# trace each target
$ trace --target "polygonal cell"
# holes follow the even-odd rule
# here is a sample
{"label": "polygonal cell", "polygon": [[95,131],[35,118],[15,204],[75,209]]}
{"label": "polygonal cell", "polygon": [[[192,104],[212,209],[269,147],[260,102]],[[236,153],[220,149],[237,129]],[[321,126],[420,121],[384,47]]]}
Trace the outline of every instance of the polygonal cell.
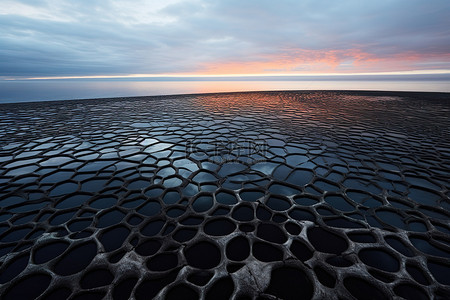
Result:
{"label": "polygonal cell", "polygon": [[221,259],[221,255],[219,249],[216,245],[211,242],[201,241],[190,246],[185,249],[184,253],[188,264],[196,268],[203,269],[211,269],[215,267],[219,264]]}
{"label": "polygonal cell", "polygon": [[100,269],[98,270],[93,270],[84,275],[81,279],[80,284],[81,288],[85,289],[89,289],[98,287],[108,285],[112,282],[114,278],[113,274],[109,271],[105,269]]}
{"label": "polygonal cell", "polygon": [[60,196],[69,194],[77,191],[78,189],[78,183],[70,182],[63,182],[55,185],[51,191],[50,190],[49,196],[52,197]]}
{"label": "polygonal cell", "polygon": [[340,211],[347,212],[349,212],[355,210],[355,207],[348,202],[345,198],[339,195],[328,195],[326,196],[325,197],[325,201],[331,205],[334,208]]}
{"label": "polygonal cell", "polygon": [[212,196],[208,195],[203,195],[198,197],[193,201],[193,202],[192,206],[195,212],[204,212],[210,209],[213,205],[213,200]]}
{"label": "polygonal cell", "polygon": [[323,191],[339,191],[339,186],[333,182],[319,179],[314,182],[314,186],[318,188]]}
{"label": "polygonal cell", "polygon": [[273,177],[274,178],[280,181],[284,181],[291,172],[292,172],[293,168],[290,167],[285,165],[281,165],[275,169],[272,175]]}
{"label": "polygonal cell", "polygon": [[88,201],[91,197],[90,195],[76,194],[63,199],[64,200],[59,201],[55,206],[55,208],[60,209],[65,209],[70,208],[79,207],[88,202]]}
{"label": "polygonal cell", "polygon": [[422,232],[427,232],[428,230],[426,225],[424,222],[417,220],[413,220],[415,221],[409,221],[407,225],[409,231]]}
{"label": "polygonal cell", "polygon": [[240,172],[246,169],[248,167],[240,163],[234,162],[231,163],[226,163],[222,165],[218,173],[219,176],[221,177],[225,177],[231,174]]}
{"label": "polygonal cell", "polygon": [[146,236],[154,236],[160,232],[165,222],[161,220],[156,220],[150,222],[141,229],[141,233]]}
{"label": "polygonal cell", "polygon": [[171,218],[177,218],[185,213],[185,211],[184,209],[175,207],[176,208],[172,208],[167,211],[166,215]]}
{"label": "polygonal cell", "polygon": [[240,226],[239,224],[239,229],[243,232],[252,232],[256,229],[255,228],[253,225],[249,224],[241,224]]}
{"label": "polygonal cell", "polygon": [[283,266],[272,271],[271,276],[270,283],[265,293],[273,295],[281,299],[290,299],[294,300],[303,299],[311,299],[313,295],[314,291],[314,286],[304,271],[293,267],[287,267]]}
{"label": "polygonal cell", "polygon": [[366,227],[358,223],[347,219],[343,217],[331,217],[333,218],[328,218],[325,220],[323,221],[329,226],[339,228],[362,228]]}
{"label": "polygonal cell", "polygon": [[175,230],[176,226],[174,224],[168,223],[164,230],[161,234],[164,236],[166,236],[173,232]]}
{"label": "polygonal cell", "polygon": [[249,255],[250,253],[250,246],[248,241],[246,237],[241,236],[239,236],[234,238],[227,244],[226,251],[226,256],[231,260],[238,261],[242,261],[246,259]]}
{"label": "polygonal cell", "polygon": [[72,212],[64,212],[56,213],[51,217],[49,221],[50,225],[59,225],[65,223],[72,218],[75,213],[77,213],[74,211],[70,211]]}
{"label": "polygonal cell", "polygon": [[221,300],[221,299],[225,300],[230,299],[233,293],[234,289],[234,285],[233,281],[230,277],[226,277],[220,279],[214,283],[206,293],[206,295],[205,299],[207,300],[211,299],[212,300]]}
{"label": "polygonal cell", "polygon": [[74,175],[74,172],[70,171],[57,171],[57,172],[52,174],[46,175],[40,180],[40,183],[43,183],[47,184],[48,183],[52,184],[68,180]]}
{"label": "polygonal cell", "polygon": [[314,176],[313,172],[309,170],[297,169],[299,170],[295,170],[287,177],[286,182],[299,186],[304,186],[310,182]]}
{"label": "polygonal cell", "polygon": [[417,249],[427,254],[435,256],[450,258],[450,253],[443,250],[443,249],[439,248],[431,243],[430,242],[428,238],[417,236],[411,236],[409,238],[411,242],[414,246]]}
{"label": "polygonal cell", "polygon": [[440,219],[441,220],[447,220],[450,218],[450,214],[446,211],[435,207],[419,207],[418,210],[431,217],[432,218]]}
{"label": "polygonal cell", "polygon": [[375,268],[377,268],[385,271],[394,272],[398,271],[400,267],[400,264],[396,257],[392,255],[381,249],[373,248],[366,248],[359,251],[358,256],[365,264]]}
{"label": "polygonal cell", "polygon": [[430,206],[436,206],[437,202],[441,199],[441,196],[437,193],[433,191],[420,188],[421,187],[412,187],[410,188],[409,189],[409,198],[410,198],[416,202],[422,204]]}
{"label": "polygonal cell", "polygon": [[197,233],[197,229],[185,228],[183,228],[176,231],[173,236],[173,239],[181,243],[187,242],[188,241],[192,239]]}
{"label": "polygonal cell", "polygon": [[259,190],[258,190],[245,189],[241,191],[239,195],[242,200],[245,201],[250,202],[254,202],[258,200],[258,199],[262,199],[265,195],[265,193]]}
{"label": "polygonal cell", "polygon": [[314,271],[320,283],[330,288],[332,288],[335,286],[336,282],[336,280],[334,276],[332,275],[327,271],[323,268],[318,266],[314,268]]}
{"label": "polygonal cell", "polygon": [[4,266],[0,269],[0,284],[3,284],[10,281],[11,280],[21,273],[26,267],[28,263],[29,259],[29,255],[27,254],[13,259],[12,262],[9,262],[8,265]]}
{"label": "polygonal cell", "polygon": [[159,214],[161,209],[161,204],[160,206],[159,202],[153,201],[147,201],[143,206],[138,209],[137,208],[137,212],[143,215],[148,216],[153,216]]}
{"label": "polygonal cell", "polygon": [[225,218],[218,218],[211,221],[206,222],[204,228],[204,232],[209,235],[214,236],[220,236],[227,235],[233,232],[236,228],[236,224],[235,224],[231,221]]}
{"label": "polygonal cell", "polygon": [[396,212],[384,209],[379,209],[376,211],[376,215],[386,224],[402,229],[406,229],[406,226],[403,220],[402,216],[401,216],[397,213]]}
{"label": "polygonal cell", "polygon": [[351,240],[355,242],[364,243],[375,243],[376,241],[375,237],[370,233],[368,232],[360,233],[362,232],[352,232],[347,234],[350,239]]}
{"label": "polygonal cell", "polygon": [[92,201],[89,205],[90,206],[97,209],[104,209],[109,208],[115,205],[117,205],[116,204],[118,200],[114,197],[109,196],[105,197],[101,197],[96,199]]}
{"label": "polygonal cell", "polygon": [[199,171],[193,178],[193,181],[200,183],[207,182],[212,182],[217,181],[217,179],[214,174],[201,170],[203,171]]}
{"label": "polygonal cell", "polygon": [[213,277],[214,273],[206,271],[199,271],[201,272],[196,272],[192,274],[190,274],[187,278],[188,281],[198,286],[205,286],[210,280]]}
{"label": "polygonal cell", "polygon": [[172,253],[160,253],[150,259],[147,263],[147,267],[152,271],[166,271],[175,268],[178,264],[178,258],[176,254]]}
{"label": "polygonal cell", "polygon": [[[123,201],[120,205],[121,207],[129,209],[134,209],[138,207],[143,204],[143,203],[147,201],[146,199],[142,198],[136,198],[138,199],[133,198],[133,200],[125,201]],[[135,195],[130,195],[130,197],[133,196]]]}
{"label": "polygonal cell", "polygon": [[293,198],[295,203],[299,205],[306,206],[311,206],[318,203],[320,201],[309,196],[299,195],[301,196],[296,196]]}
{"label": "polygonal cell", "polygon": [[31,227],[15,228],[13,226],[13,229],[8,230],[3,236],[0,240],[2,242],[14,242],[20,240],[26,236],[32,229]]}
{"label": "polygonal cell", "polygon": [[217,216],[225,215],[229,213],[230,210],[228,208],[220,207],[213,211],[212,215]]}
{"label": "polygonal cell", "polygon": [[407,271],[415,281],[423,285],[428,285],[429,283],[429,282],[426,276],[425,277],[426,272],[422,270],[419,266],[415,266],[411,264],[406,264],[406,269]]}
{"label": "polygonal cell", "polygon": [[259,260],[264,262],[281,261],[283,260],[283,252],[278,248],[268,243],[260,242],[255,242],[252,247],[252,250],[253,256]]}
{"label": "polygonal cell", "polygon": [[163,202],[168,205],[174,204],[178,202],[181,198],[180,194],[176,191],[168,191],[170,192],[166,192],[163,198]]}
{"label": "polygonal cell", "polygon": [[178,284],[170,289],[167,294],[165,299],[168,300],[177,300],[181,299],[192,300],[196,300],[200,297],[199,296],[196,291],[189,287],[188,285],[184,284]]}
{"label": "polygonal cell", "polygon": [[45,291],[50,284],[52,277],[46,274],[33,274],[33,275],[23,278],[7,289],[2,298],[6,300],[15,300],[20,299],[27,300],[27,299],[31,300],[35,299]]}
{"label": "polygonal cell", "polygon": [[290,247],[290,251],[300,260],[304,262],[305,261],[309,260],[313,255],[313,251],[312,251],[303,243],[297,240],[293,240],[293,241]]}
{"label": "polygonal cell", "polygon": [[256,211],[256,216],[259,220],[266,221],[270,220],[272,216],[272,213],[265,208],[259,205]]}
{"label": "polygonal cell", "polygon": [[287,241],[287,237],[281,228],[272,224],[260,224],[257,229],[257,236],[267,241],[275,243],[282,244]]}
{"label": "polygonal cell", "polygon": [[124,226],[118,226],[107,230],[102,233],[99,239],[100,241],[103,245],[106,252],[110,252],[117,249],[121,247],[124,241],[128,236],[130,232],[130,230]]}
{"label": "polygonal cell", "polygon": [[150,256],[154,254],[161,248],[161,244],[159,241],[153,240],[147,240],[135,248],[135,251],[142,256]]}
{"label": "polygonal cell", "polygon": [[59,275],[65,276],[77,273],[86,268],[91,262],[97,253],[97,245],[93,242],[86,242],[86,243],[76,246],[68,250],[65,254],[54,266],[54,272]]}
{"label": "polygonal cell", "polygon": [[397,295],[406,299],[422,300],[426,300],[429,299],[428,295],[420,288],[419,287],[408,284],[400,284],[394,287],[394,293]]}
{"label": "polygonal cell", "polygon": [[285,228],[288,233],[292,235],[296,235],[300,234],[301,230],[301,227],[295,223],[289,222],[285,224]]}
{"label": "polygonal cell", "polygon": [[289,216],[296,220],[301,221],[307,220],[310,221],[315,222],[316,220],[316,218],[314,214],[307,210],[306,209],[294,208],[289,212]]}
{"label": "polygonal cell", "polygon": [[70,236],[71,239],[83,239],[92,235],[93,233],[92,231],[87,229],[88,230],[85,230],[78,232],[75,233]]}
{"label": "polygonal cell", "polygon": [[119,250],[119,251],[115,253],[108,258],[108,260],[110,263],[114,264],[120,261],[126,253],[124,250]]}
{"label": "polygonal cell", "polygon": [[362,191],[348,190],[346,193],[349,198],[353,201],[357,203],[362,204],[366,206],[372,207],[365,202],[369,202],[372,197],[370,194]]}
{"label": "polygonal cell", "polygon": [[237,203],[237,199],[236,198],[233,194],[226,192],[223,191],[216,194],[215,193],[215,198],[217,202],[223,204],[228,205],[232,205]]}
{"label": "polygonal cell", "polygon": [[203,221],[204,220],[203,217],[187,217],[181,221],[181,224],[186,225],[191,225],[193,226],[201,224]]}
{"label": "polygonal cell", "polygon": [[95,179],[90,179],[86,181],[83,182],[81,186],[81,190],[87,192],[96,193],[102,190],[107,184],[109,180],[109,178],[100,178],[96,177]]}
{"label": "polygonal cell", "polygon": [[267,200],[266,205],[269,207],[273,210],[278,211],[284,211],[290,208],[291,206],[290,202],[287,199],[279,197],[272,196]]}
{"label": "polygonal cell", "polygon": [[439,282],[446,285],[450,285],[450,264],[447,262],[428,260],[428,268],[435,279]]}
{"label": "polygonal cell", "polygon": [[76,219],[69,222],[67,226],[68,226],[69,230],[73,232],[81,231],[81,230],[85,229],[91,225],[92,221],[91,219],[84,219],[78,220],[76,217]]}
{"label": "polygonal cell", "polygon": [[100,292],[86,292],[80,293],[76,295],[71,299],[75,300],[100,300],[104,299],[106,292],[102,291],[98,291]]}
{"label": "polygonal cell", "polygon": [[234,273],[238,271],[244,267],[246,265],[243,263],[229,263],[226,268],[227,272],[231,274],[232,273]]}
{"label": "polygonal cell", "polygon": [[307,232],[309,240],[316,250],[327,253],[339,254],[343,252],[348,248],[348,244],[345,239],[330,231],[325,230],[319,227],[312,227]]}
{"label": "polygonal cell", "polygon": [[386,295],[376,287],[370,283],[363,279],[358,277],[348,277],[344,279],[344,286],[356,299],[360,300],[364,300],[368,299],[372,300],[385,299],[389,299]]}
{"label": "polygonal cell", "polygon": [[48,300],[53,300],[68,299],[72,292],[70,289],[63,287],[54,290],[46,294],[43,298],[43,299]]}
{"label": "polygonal cell", "polygon": [[409,248],[400,240],[396,237],[392,236],[388,236],[384,238],[387,243],[394,249],[400,253],[406,256],[410,257],[414,255],[413,251]]}
{"label": "polygonal cell", "polygon": [[387,283],[391,283],[395,280],[395,276],[390,274],[383,271],[379,271],[378,269],[370,269],[369,272],[369,274],[380,281]]}
{"label": "polygonal cell", "polygon": [[254,211],[252,207],[245,205],[240,205],[242,206],[238,206],[233,210],[232,217],[234,219],[240,221],[249,221],[253,220],[254,216]]}
{"label": "polygonal cell", "polygon": [[143,220],[141,217],[133,215],[133,216],[130,217],[127,222],[131,225],[136,225],[140,224]]}
{"label": "polygonal cell", "polygon": [[113,292],[113,300],[125,300],[129,299],[132,291],[138,280],[137,278],[128,278],[123,280],[116,284],[115,284]]}
{"label": "polygonal cell", "polygon": [[37,214],[37,212],[34,213],[22,216],[21,217],[19,216],[15,218],[14,219],[12,222],[13,225],[20,225],[25,224],[31,221]]}
{"label": "polygonal cell", "polygon": [[145,192],[145,195],[151,198],[155,198],[160,196],[163,192],[164,190],[158,187],[154,187],[149,189]]}
{"label": "polygonal cell", "polygon": [[40,246],[34,250],[34,263],[37,264],[42,264],[47,262],[57,257],[63,253],[69,246],[69,243],[61,241],[54,241],[54,242],[46,244]]}
{"label": "polygonal cell", "polygon": [[331,265],[337,267],[349,267],[353,265],[353,262],[341,256],[334,256],[326,259],[326,262]]}
{"label": "polygonal cell", "polygon": [[135,298],[138,300],[145,300],[154,298],[159,292],[161,290],[176,279],[178,272],[175,270],[163,277],[152,278],[151,280],[145,280],[141,282],[139,286],[137,286],[135,293]]}
{"label": "polygonal cell", "polygon": [[280,195],[289,196],[296,195],[301,193],[301,191],[295,188],[279,183],[274,183],[276,184],[272,184],[269,188],[269,192],[272,194],[276,194]]}
{"label": "polygonal cell", "polygon": [[99,228],[103,228],[114,225],[121,222],[125,215],[123,212],[116,209],[103,213],[98,217],[98,219],[96,227]]}

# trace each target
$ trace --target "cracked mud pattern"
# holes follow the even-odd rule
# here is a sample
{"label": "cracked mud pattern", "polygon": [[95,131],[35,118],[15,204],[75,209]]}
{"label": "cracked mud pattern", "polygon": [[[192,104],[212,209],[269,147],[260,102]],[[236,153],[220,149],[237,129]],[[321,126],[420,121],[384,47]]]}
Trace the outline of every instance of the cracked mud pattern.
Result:
{"label": "cracked mud pattern", "polygon": [[169,299],[390,299],[448,299],[450,295],[450,172],[450,98],[448,94],[335,92],[268,92],[131,98],[0,105],[0,291],[2,299],[150,299],[154,297]]}

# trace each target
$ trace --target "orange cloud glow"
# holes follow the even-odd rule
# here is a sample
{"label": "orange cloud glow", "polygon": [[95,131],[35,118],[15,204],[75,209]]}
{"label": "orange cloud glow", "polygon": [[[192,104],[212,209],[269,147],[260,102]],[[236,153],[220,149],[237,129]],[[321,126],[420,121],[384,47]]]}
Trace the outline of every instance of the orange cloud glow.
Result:
{"label": "orange cloud glow", "polygon": [[[396,71],[400,70],[407,71],[415,70],[414,63],[436,60],[442,60],[444,56],[434,57],[420,53],[408,52],[385,57],[377,57],[376,55],[362,51],[358,49],[338,50],[317,50],[289,49],[280,54],[266,55],[252,61],[242,61],[216,62],[203,65],[195,74],[249,74],[298,73],[298,72],[311,74],[324,73],[344,73],[365,72]],[[450,54],[446,54],[444,60],[450,62]]]}

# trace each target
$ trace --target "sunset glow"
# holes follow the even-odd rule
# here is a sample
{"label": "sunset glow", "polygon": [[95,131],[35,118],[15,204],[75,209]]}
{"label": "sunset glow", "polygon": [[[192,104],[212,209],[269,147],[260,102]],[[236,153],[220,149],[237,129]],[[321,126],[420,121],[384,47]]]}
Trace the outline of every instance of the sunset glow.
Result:
{"label": "sunset glow", "polygon": [[37,2],[22,0],[5,0],[0,3],[0,24],[3,33],[0,37],[0,79],[43,79],[165,77],[288,76],[309,75],[313,76],[397,72],[418,72],[422,74],[438,74],[450,70],[450,23],[449,18],[450,2],[445,0],[427,1],[409,0],[368,2],[363,4],[357,0],[337,1],[270,1],[206,0],[136,1],[88,1],[46,0]]}

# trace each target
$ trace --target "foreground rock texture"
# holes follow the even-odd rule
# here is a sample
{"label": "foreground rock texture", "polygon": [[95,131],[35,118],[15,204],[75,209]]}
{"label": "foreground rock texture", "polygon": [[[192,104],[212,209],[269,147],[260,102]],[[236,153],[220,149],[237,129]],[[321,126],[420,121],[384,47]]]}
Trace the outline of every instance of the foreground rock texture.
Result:
{"label": "foreground rock texture", "polygon": [[129,98],[0,105],[0,291],[2,299],[117,299],[162,297],[168,299],[378,299],[400,297],[407,299],[450,298],[450,181],[450,96],[446,94],[343,92],[266,92]]}

